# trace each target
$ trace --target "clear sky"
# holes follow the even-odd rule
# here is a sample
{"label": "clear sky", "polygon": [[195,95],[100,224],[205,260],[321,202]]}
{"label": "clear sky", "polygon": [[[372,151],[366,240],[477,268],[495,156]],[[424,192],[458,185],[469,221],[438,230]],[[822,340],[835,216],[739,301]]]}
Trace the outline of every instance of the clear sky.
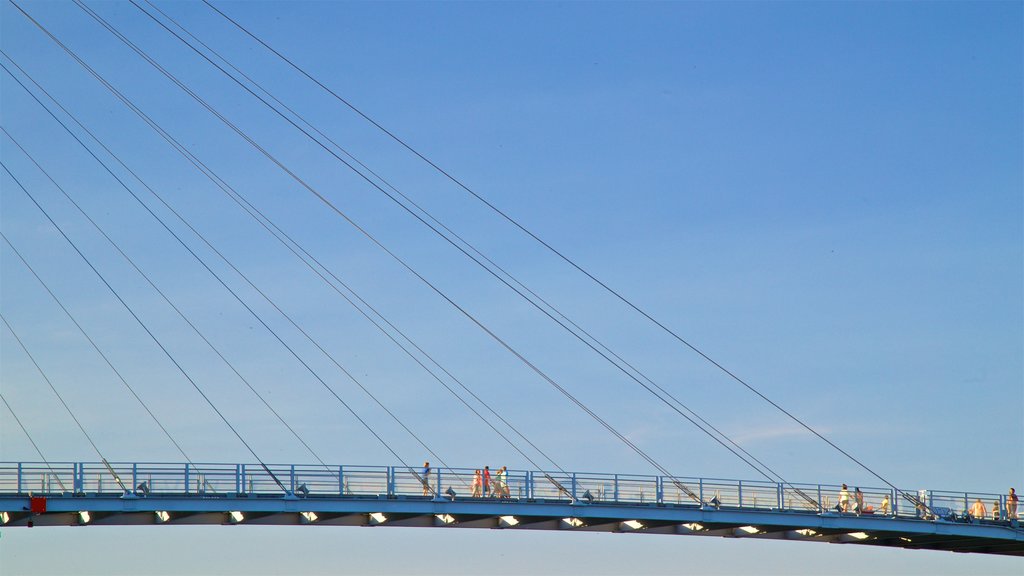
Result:
{"label": "clear sky", "polygon": [[[1024,60],[1021,2],[783,3],[478,3],[216,2],[219,7],[450,173],[736,374],[900,487],[994,492],[1024,488]],[[0,529],[0,571],[6,574],[561,573],[1020,573],[1022,561],[945,553],[705,538],[469,530],[230,527]],[[653,474],[654,469],[545,383],[366,238],[129,49],[74,3],[17,1],[30,15],[568,470]],[[156,2],[159,7],[380,175],[792,482],[881,486],[877,480],[623,305],[248,38],[200,2]],[[21,67],[453,467],[531,467],[180,156],[14,7],[0,6],[3,64],[25,83]],[[192,52],[129,2],[88,2],[92,9],[401,258],[677,475],[757,479],[757,474],[567,334]],[[329,463],[398,463],[212,276],[5,72],[0,75],[2,125]],[[197,462],[252,462],[252,457],[12,179],[1,174],[0,228]],[[0,247],[0,309],[110,461],[181,461],[181,456],[5,242]],[[306,463],[314,460],[5,134],[0,136],[3,161],[267,462]],[[424,451],[142,186],[70,124],[133,191],[352,405],[408,463],[424,460]],[[0,388],[49,460],[94,461],[99,458],[5,327],[0,333]],[[39,459],[8,412],[0,414],[0,461]]]}

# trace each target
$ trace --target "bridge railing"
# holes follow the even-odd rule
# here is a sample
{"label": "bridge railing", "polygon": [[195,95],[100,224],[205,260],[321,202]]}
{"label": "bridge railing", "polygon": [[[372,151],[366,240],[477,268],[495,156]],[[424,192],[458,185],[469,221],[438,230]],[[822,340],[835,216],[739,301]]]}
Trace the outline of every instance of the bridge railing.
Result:
{"label": "bridge railing", "polygon": [[1007,519],[1006,496],[994,493],[935,491],[898,491],[887,488],[859,487],[863,506],[857,506],[857,487],[850,487],[845,510],[841,505],[842,486],[818,484],[781,484],[764,481],[615,474],[509,470],[502,485],[496,470],[491,471],[491,485],[474,495],[474,468],[435,468],[424,478],[420,469],[388,466],[267,465],[210,463],[22,463],[0,462],[0,495],[80,495],[191,496],[212,498],[234,496],[268,497],[291,493],[299,497],[408,498],[486,498],[645,505],[650,504],[826,513],[856,513],[927,519],[957,519],[982,509],[972,510],[980,500],[986,520]]}
{"label": "bridge railing", "polygon": [[31,492],[47,494],[58,494],[66,492],[72,492],[74,488],[74,475],[75,465],[70,463],[51,463],[50,465],[33,463],[19,463],[12,465],[5,463],[0,466],[0,492],[7,493],[25,494]]}
{"label": "bridge railing", "polygon": [[[580,499],[592,500],[598,502],[621,503],[648,503],[657,502],[659,495],[659,485],[657,477],[634,475],[577,474],[570,476],[566,486],[572,488],[572,476],[576,478],[575,498]],[[585,496],[589,490],[590,498]]]}
{"label": "bridge railing", "polygon": [[1007,519],[1006,496],[1001,494],[962,492],[929,491],[928,496],[930,500],[929,508],[937,515],[941,517],[948,515],[962,518],[969,515],[979,520],[1000,520]]}

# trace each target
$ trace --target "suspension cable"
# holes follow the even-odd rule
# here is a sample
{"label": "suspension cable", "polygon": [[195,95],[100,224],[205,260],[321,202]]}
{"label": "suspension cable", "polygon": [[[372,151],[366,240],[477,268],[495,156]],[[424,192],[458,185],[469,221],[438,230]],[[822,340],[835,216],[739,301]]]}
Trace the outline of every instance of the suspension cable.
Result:
{"label": "suspension cable", "polygon": [[129,264],[164,300],[178,315],[232,371],[245,385],[306,449],[326,469],[327,465],[323,460],[313,449],[269,403],[221,352],[170,299],[137,265],[122,249],[67,192],[4,127],[0,125],[0,129],[64,196]]}
{"label": "suspension cable", "polygon": [[812,427],[771,399],[687,340],[591,273],[468,186],[373,119],[253,33],[212,4],[209,0],[201,0],[210,8],[329,94],[462,189],[552,253],[595,283],[676,340],[711,364],[730,378],[740,384],[869,473],[895,490],[896,486]]}
{"label": "suspension cable", "polygon": [[[543,468],[454,390],[426,365],[399,342],[384,328],[341,291],[316,268],[295,251],[296,247],[326,272],[376,315],[495,416],[560,471],[566,473],[564,469],[464,383],[452,374],[329,269],[312,255],[240,194],[218,176],[206,165],[122,94],[115,90],[114,94],[163,138],[180,154],[230,197],[236,203],[285,246],[305,264],[400,348],[507,443],[538,469]],[[128,171],[133,172],[118,157],[68,110],[36,81],[9,55],[0,48],[1,52],[16,68],[84,131]],[[447,467],[443,460],[435,455],[436,459]],[[36,99],[42,107],[47,107]]]}
{"label": "suspension cable", "polygon": [[[244,307],[358,420],[395,458],[415,474],[415,470],[405,462],[389,444],[346,402],[298,354],[218,275],[158,216],[101,160],[61,121],[37,99],[36,100],[65,130],[149,213]],[[257,287],[221,253],[197,230],[193,227],[158,194],[137,175],[121,162],[124,167],[150,192],[230,267],[308,338],[312,339],[262,291]],[[336,363],[346,375],[362,387],[364,391],[390,413],[381,403],[346,370]],[[444,462],[410,430],[400,421],[398,422],[438,460]],[[119,162],[119,158],[111,153]]]}
{"label": "suspension cable", "polygon": [[258,455],[255,451],[206,394],[174,357],[170,352],[141,319],[78,247],[14,175],[4,163],[0,161],[0,165],[37,207],[79,255],[82,259],[157,345],[192,385],[214,411],[260,464],[267,473],[284,492],[290,492]]}
{"label": "suspension cable", "polygon": [[141,397],[130,384],[75,317],[26,259],[1,231],[0,236],[24,265],[62,310],[101,357],[107,365],[145,410],[182,456],[191,464],[192,461],[179,443]]}
{"label": "suspension cable", "polygon": [[[245,74],[192,34],[180,24],[147,0],[148,4],[255,86],[372,175],[477,255],[473,255],[357,169],[279,110],[269,103],[150,13],[133,0],[128,0],[137,8],[284,119],[406,211],[485,270],[566,330],[654,396],[770,481],[780,481],[788,485],[784,478],[755,457],[725,434],[622,358],[496,263],[375,172],[274,96],[257,82]],[[514,286],[476,257],[479,256],[520,287]],[[539,300],[562,319],[557,318],[530,297],[523,293],[520,288]],[[651,388],[648,383],[664,394],[668,395],[675,404]],[[566,325],[562,320],[571,324],[573,329]],[[574,330],[582,332],[586,337],[582,336]]]}
{"label": "suspension cable", "polygon": [[[122,41],[206,108],[219,119],[300,184],[329,206],[358,231],[383,250],[411,273],[440,295],[493,339],[505,348],[539,376],[550,384],[599,423],[650,464],[667,476],[674,477],[671,473],[655,460],[550,377],[450,298],[362,227],[310,185],[257,143],[243,131],[236,126],[131,42],[89,9],[78,4]],[[64,49],[70,53],[69,49],[57,40],[49,31],[30,16],[13,0],[8,0],[14,5],[39,28]]]}
{"label": "suspension cable", "polygon": [[121,489],[127,493],[128,490],[120,478],[114,471],[98,447],[81,422],[58,391],[24,343],[10,324],[4,315],[0,312],[0,319],[14,337],[18,344],[28,357],[39,373],[47,383],[60,402],[76,424]]}
{"label": "suspension cable", "polygon": [[37,444],[23,423],[2,393],[0,393],[0,398],[19,426],[27,438],[50,472],[51,476],[57,480],[62,492],[66,492],[67,489],[59,475],[54,469]]}

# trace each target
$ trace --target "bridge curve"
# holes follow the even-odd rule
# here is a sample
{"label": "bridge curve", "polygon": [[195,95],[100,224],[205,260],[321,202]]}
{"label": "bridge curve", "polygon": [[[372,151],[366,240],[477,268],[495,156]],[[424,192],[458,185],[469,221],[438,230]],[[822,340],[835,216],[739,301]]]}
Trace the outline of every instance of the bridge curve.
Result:
{"label": "bridge curve", "polygon": [[[112,525],[304,525],[564,530],[794,540],[1024,556],[1024,533],[999,494],[925,491],[921,495],[932,513],[908,504],[906,492],[863,488],[865,507],[860,513],[830,506],[841,487],[832,485],[778,484],[757,481],[583,473],[558,473],[524,470],[510,471],[495,495],[472,495],[473,469],[432,469],[425,488],[418,471],[394,466],[322,466],[230,464],[106,463],[19,463],[0,463],[0,525],[7,527]],[[973,518],[966,513],[973,501],[1002,502],[990,519]],[[867,503],[889,495],[891,506],[884,512]]]}

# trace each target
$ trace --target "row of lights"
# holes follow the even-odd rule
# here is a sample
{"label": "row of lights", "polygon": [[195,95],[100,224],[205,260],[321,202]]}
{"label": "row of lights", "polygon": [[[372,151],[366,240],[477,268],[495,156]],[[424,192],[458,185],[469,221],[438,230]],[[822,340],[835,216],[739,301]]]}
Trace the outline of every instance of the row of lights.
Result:
{"label": "row of lights", "polygon": [[[79,524],[84,525],[88,524],[92,521],[92,517],[90,511],[78,511],[78,518]],[[170,514],[166,511],[155,511],[154,513],[158,523],[167,523],[170,519]],[[9,519],[6,512],[0,514],[0,521],[6,524]],[[241,513],[232,513],[237,514],[241,517]]]}
{"label": "row of lights", "polygon": [[[387,516],[382,512],[369,513],[369,519],[372,525],[383,525],[387,520]],[[635,531],[645,528],[644,524],[637,520],[629,520],[621,522],[622,527]],[[510,515],[499,517],[500,522],[505,526],[512,527],[520,523],[518,519]],[[585,523],[580,518],[568,517],[561,520],[573,528],[583,527]],[[763,532],[757,527],[749,525],[736,528],[747,535],[755,535]],[[445,524],[456,524],[456,518],[449,514],[435,514],[436,518]],[[315,512],[301,512],[300,516],[308,523],[314,523],[319,519]],[[240,523],[245,519],[241,511],[231,511],[229,515],[232,523]],[[698,523],[687,523],[682,526],[693,531],[702,531],[706,528]],[[870,537],[866,532],[852,532],[847,535],[860,541]],[[800,529],[795,531],[804,536],[815,536],[819,534],[814,529]],[[170,518],[167,512],[156,512],[159,520],[164,523]],[[89,522],[88,512],[82,511],[82,524]],[[0,516],[6,524],[7,520]]]}
{"label": "row of lights", "polygon": [[[379,525],[387,522],[387,516],[382,512],[369,513],[370,524]],[[644,528],[644,524],[637,520],[622,521],[622,526],[631,530],[639,530]],[[240,511],[228,511],[230,523],[237,524],[244,521],[244,514]],[[506,526],[513,527],[520,523],[514,516],[506,515],[499,518],[500,522]],[[307,523],[315,523],[319,518],[315,512],[300,512],[300,516]],[[561,520],[573,528],[584,526],[584,522],[578,518],[569,517]],[[78,515],[79,523],[83,525],[88,524],[92,519],[89,511],[79,511]],[[159,523],[166,523],[171,519],[168,511],[155,511],[156,518]],[[457,521],[451,514],[436,514],[436,518],[446,524],[453,524]],[[747,525],[736,529],[750,535],[762,533],[758,527]],[[688,523],[681,526],[693,531],[701,531],[705,529],[703,525],[696,523]],[[812,529],[799,529],[794,532],[807,537],[815,536],[819,533]],[[852,532],[847,535],[858,540],[864,540],[870,538],[869,534],[862,532]],[[11,520],[7,511],[0,512],[0,524],[6,524]],[[900,537],[903,541],[911,542],[909,538]]]}

